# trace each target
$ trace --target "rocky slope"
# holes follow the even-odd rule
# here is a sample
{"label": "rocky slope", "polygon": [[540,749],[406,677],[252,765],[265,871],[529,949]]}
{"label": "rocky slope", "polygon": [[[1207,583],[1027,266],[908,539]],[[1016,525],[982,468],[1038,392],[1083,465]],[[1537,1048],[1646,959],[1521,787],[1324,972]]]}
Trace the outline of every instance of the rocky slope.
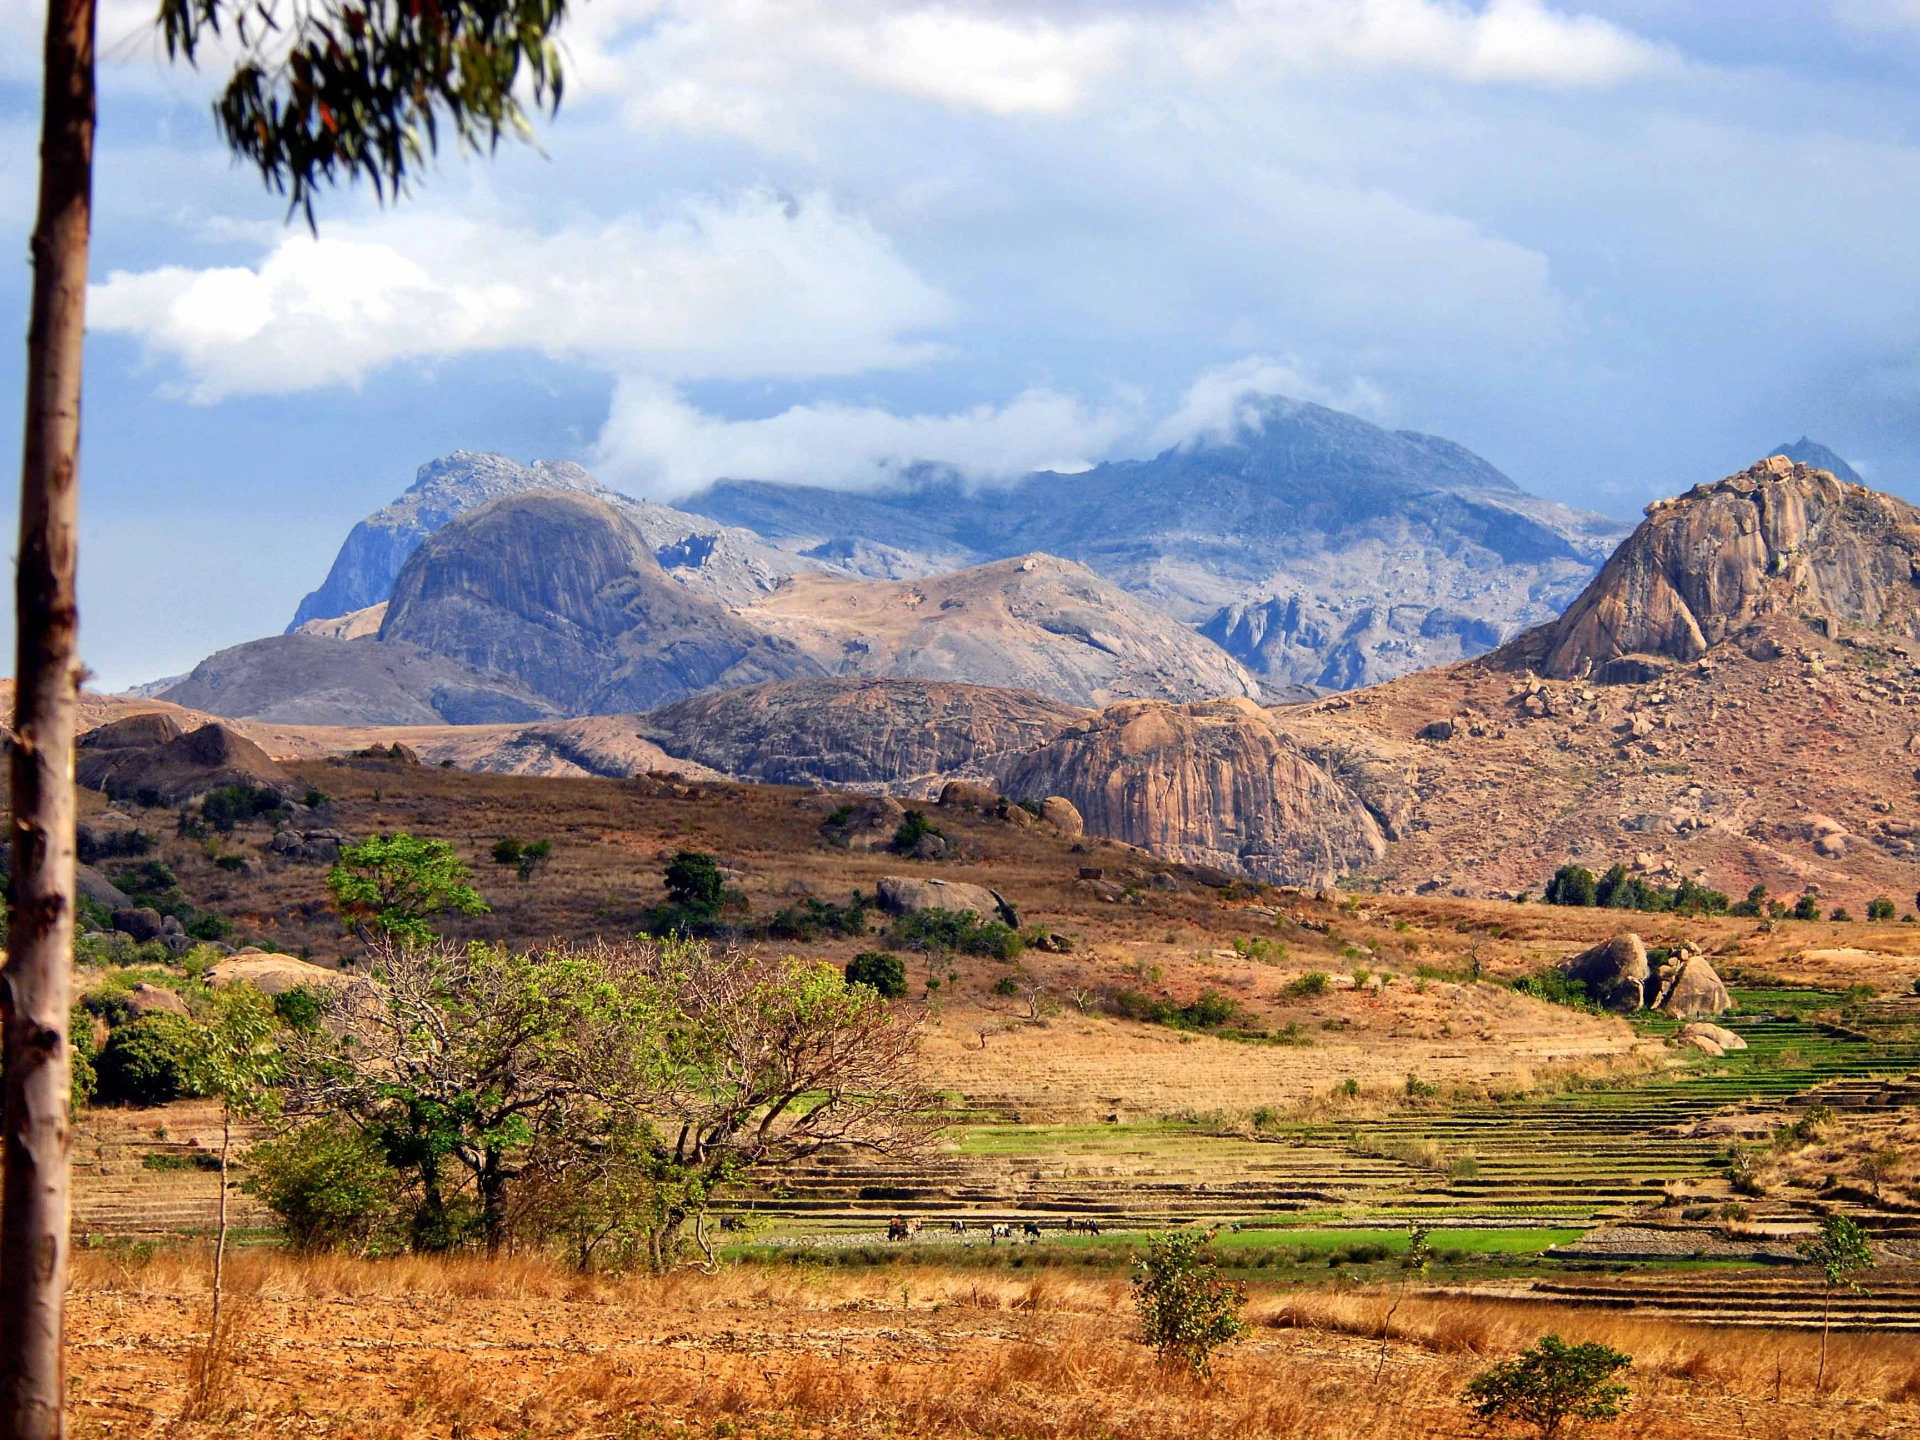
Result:
{"label": "rocky slope", "polygon": [[1329,886],[1379,861],[1387,847],[1376,821],[1353,791],[1303,754],[1282,732],[1271,713],[1246,700],[1224,700],[1191,706],[1142,701],[1118,705],[1070,726],[1054,739],[1008,763],[1001,778],[1008,795],[1027,800],[1061,794],[1078,808],[1089,833],[1125,840],[1161,855],[1285,884]]}
{"label": "rocky slope", "polygon": [[1150,460],[1106,464],[1080,475],[1033,475],[1008,488],[970,489],[934,474],[895,489],[864,493],[727,481],[685,502],[686,508],[753,530],[796,554],[824,558],[879,545],[896,556],[925,555],[928,570],[1039,551],[1074,559],[1181,621],[1197,625],[1273,685],[1355,686],[1483,651],[1522,628],[1551,618],[1574,596],[1628,528],[1610,519],[1531,497],[1481,458],[1439,437],[1389,431],[1317,405],[1270,398],[1245,404],[1231,436],[1168,450]]}
{"label": "rocky slope", "polygon": [[1842,622],[1912,636],[1920,606],[1920,511],[1907,503],[1775,455],[1738,474],[1648,507],[1646,518],[1564,615],[1501,651],[1502,664],[1529,666],[1550,677],[1648,678],[1648,661],[1693,661],[1728,641],[1752,649],[1773,644],[1756,623],[1764,615],[1792,616],[1829,630]]}
{"label": "rocky slope", "polygon": [[637,718],[636,734],[674,757],[697,762],[732,777],[773,783],[812,784],[933,796],[948,779],[988,779],[1007,756],[1038,746],[1087,713],[1080,708],[1024,692],[900,679],[794,681],[696,696]]}
{"label": "rocky slope", "polygon": [[1077,564],[1046,555],[1031,555],[910,582],[859,582],[824,576],[800,576],[740,614],[748,623],[792,642],[829,674],[898,677],[1031,691],[1071,705],[1100,705],[1128,697],[1192,701],[1231,695],[1258,697],[1261,683],[1219,647]]}
{"label": "rocky slope", "polygon": [[786,575],[810,568],[809,563],[761,543],[756,537],[667,507],[633,500],[607,488],[576,463],[540,461],[525,465],[496,454],[459,451],[419,467],[414,483],[398,499],[353,526],[324,583],[303,600],[287,630],[291,633],[316,621],[335,619],[386,601],[405,562],[427,537],[454,519],[504,496],[539,490],[571,491],[596,497],[620,510],[644,535],[657,560],[675,579],[708,597],[737,602],[751,598]]}
{"label": "rocky slope", "polygon": [[456,725],[530,721],[557,713],[556,706],[510,675],[485,671],[401,640],[345,639],[310,633],[297,633],[250,642],[216,653],[156,698],[216,715],[292,725]]}
{"label": "rocky slope", "polygon": [[670,581],[639,531],[615,508],[595,496],[553,491],[504,496],[452,521],[427,539],[402,568],[381,627],[381,642],[406,641],[474,667],[512,675],[566,714],[637,712],[702,690],[819,673],[819,666],[787,641],[768,637],[735,617],[726,607]]}

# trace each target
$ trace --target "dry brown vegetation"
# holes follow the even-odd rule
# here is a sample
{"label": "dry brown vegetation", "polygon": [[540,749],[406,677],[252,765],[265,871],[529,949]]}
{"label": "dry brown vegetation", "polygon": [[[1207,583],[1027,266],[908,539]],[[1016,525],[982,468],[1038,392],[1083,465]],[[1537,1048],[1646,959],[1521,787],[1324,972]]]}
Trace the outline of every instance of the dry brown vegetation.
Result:
{"label": "dry brown vegetation", "polygon": [[292,1435],[406,1437],[725,1435],[1100,1437],[1414,1437],[1476,1434],[1456,1396],[1465,1379],[1551,1330],[1616,1346],[1635,1356],[1630,1413],[1605,1433],[1641,1440],[1698,1435],[1882,1437],[1920,1425],[1920,1337],[1836,1334],[1826,1394],[1814,1393],[1818,1333],[1719,1330],[1585,1311],[1418,1293],[1401,1304],[1384,1343],[1379,1331],[1393,1297],[1382,1291],[1252,1294],[1252,1335],[1221,1360],[1212,1386],[1163,1370],[1137,1340],[1125,1281],[936,1271],[841,1273],[737,1267],[716,1277],[582,1278],[537,1261],[308,1259],[252,1254],[230,1265],[238,1318],[212,1406],[183,1421],[189,1367],[204,1350],[207,1264],[197,1252],[166,1252],[143,1259],[93,1252],[80,1256],[71,1299],[75,1437]]}

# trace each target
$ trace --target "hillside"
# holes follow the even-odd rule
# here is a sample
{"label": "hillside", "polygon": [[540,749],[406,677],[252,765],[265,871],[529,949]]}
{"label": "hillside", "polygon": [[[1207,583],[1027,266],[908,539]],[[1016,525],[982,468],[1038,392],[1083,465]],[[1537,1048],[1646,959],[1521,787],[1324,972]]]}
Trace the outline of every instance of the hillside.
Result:
{"label": "hillside", "polygon": [[1109,463],[1077,475],[1039,474],[1005,487],[970,488],[933,473],[899,488],[857,493],[742,481],[725,481],[684,502],[687,508],[751,530],[801,557],[822,558],[877,544],[899,553],[978,563],[1038,551],[1073,559],[1178,619],[1199,627],[1276,688],[1298,683],[1345,689],[1483,651],[1522,628],[1552,618],[1586,581],[1628,527],[1528,495],[1491,465],[1453,442],[1412,432],[1391,432],[1324,407],[1281,399],[1247,400],[1230,435],[1168,450],[1150,460]]}

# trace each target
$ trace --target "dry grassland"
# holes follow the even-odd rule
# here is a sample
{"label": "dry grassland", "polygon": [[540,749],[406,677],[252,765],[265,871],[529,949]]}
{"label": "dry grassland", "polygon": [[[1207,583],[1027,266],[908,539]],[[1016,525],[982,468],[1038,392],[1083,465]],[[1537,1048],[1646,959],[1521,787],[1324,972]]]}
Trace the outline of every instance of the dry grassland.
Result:
{"label": "dry grassland", "polygon": [[1886,1437],[1920,1428],[1920,1337],[1835,1335],[1826,1393],[1814,1393],[1818,1334],[1707,1329],[1598,1313],[1440,1296],[1406,1298],[1380,1339],[1393,1291],[1253,1293],[1247,1311],[1253,1330],[1203,1385],[1163,1370],[1137,1341],[1126,1283],[933,1271],[825,1274],[749,1267],[657,1280],[576,1277],[542,1263],[242,1256],[229,1269],[239,1300],[207,1413],[183,1419],[189,1369],[204,1344],[207,1263],[198,1253],[164,1252],[140,1264],[97,1252],[81,1255],[71,1299],[73,1434],[79,1440],[157,1434],[181,1437],[318,1436],[389,1440],[674,1436],[1161,1437],[1305,1437],[1360,1440],[1477,1434],[1456,1396],[1469,1376],[1551,1330],[1620,1347],[1635,1356],[1629,1417],[1603,1432],[1629,1440],[1687,1437]]}

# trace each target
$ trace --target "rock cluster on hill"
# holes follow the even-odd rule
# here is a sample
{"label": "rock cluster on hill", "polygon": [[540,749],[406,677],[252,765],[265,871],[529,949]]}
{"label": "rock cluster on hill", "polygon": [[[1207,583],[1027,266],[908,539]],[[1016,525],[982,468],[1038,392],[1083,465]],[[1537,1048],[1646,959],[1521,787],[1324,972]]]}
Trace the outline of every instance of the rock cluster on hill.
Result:
{"label": "rock cluster on hill", "polygon": [[298,795],[302,788],[254,742],[216,722],[185,733],[165,714],[141,714],[91,730],[78,740],[74,777],[80,785],[118,797],[151,797],[167,804],[178,804],[225,786],[246,785],[272,791],[286,799]]}
{"label": "rock cluster on hill", "polygon": [[1645,520],[1559,620],[1517,640],[1501,653],[1508,664],[1527,664],[1544,675],[1644,682],[1656,673],[1642,659],[1693,662],[1725,642],[1775,643],[1754,622],[1769,614],[1804,616],[1829,623],[1840,620],[1913,636],[1920,602],[1920,509],[1776,455],[1730,477],[1649,506]]}
{"label": "rock cluster on hill", "polygon": [[1707,958],[1696,951],[1684,950],[1659,967],[1653,967],[1641,936],[1628,931],[1572,957],[1561,968],[1567,978],[1582,985],[1591,1001],[1623,1015],[1650,1008],[1671,1016],[1686,1018],[1722,1014],[1734,1006],[1723,982]]}
{"label": "rock cluster on hill", "polygon": [[1167,857],[1225,869],[1276,883],[1329,886],[1379,860],[1386,848],[1379,827],[1358,796],[1301,752],[1282,732],[1272,714],[1243,699],[1201,703],[1127,702],[1070,725],[1051,741],[1010,761],[1001,779],[1007,794],[1022,798],[1064,797],[1075,806],[1089,832],[1126,841]]}

